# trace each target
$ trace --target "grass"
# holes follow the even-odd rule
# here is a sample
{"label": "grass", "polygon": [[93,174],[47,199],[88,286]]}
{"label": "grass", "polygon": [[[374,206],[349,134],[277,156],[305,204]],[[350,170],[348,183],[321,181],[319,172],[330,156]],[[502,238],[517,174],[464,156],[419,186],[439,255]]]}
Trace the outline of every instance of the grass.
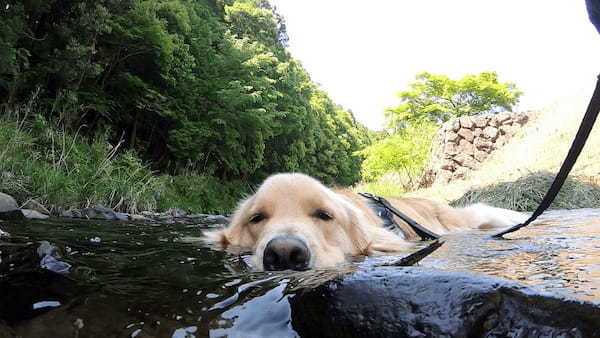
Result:
{"label": "grass", "polygon": [[85,207],[100,204],[122,211],[134,213],[145,210],[159,211],[177,208],[190,212],[225,213],[231,209],[246,187],[238,182],[223,184],[212,176],[187,171],[178,176],[159,175],[151,170],[134,152],[122,150],[121,143],[111,144],[103,136],[92,140],[85,139],[78,133],[68,132],[47,121],[40,115],[34,114],[30,103],[0,117],[0,191],[12,195],[21,203],[33,197],[55,212],[76,207]]}
{"label": "grass", "polygon": [[[536,118],[515,135],[503,148],[496,152],[477,170],[470,173],[465,180],[456,180],[446,184],[409,192],[407,196],[430,198],[457,205],[462,205],[475,202],[484,202],[495,206],[530,212],[535,209],[551,184],[567,153],[585,111],[591,92],[590,91],[560,101],[540,113],[536,113]],[[563,208],[568,209],[588,207],[600,207],[600,136],[600,127],[596,126],[589,138],[585,147],[560,194],[550,208],[555,209]],[[394,192],[389,188],[379,188],[371,192],[385,196],[392,196],[386,192]]]}

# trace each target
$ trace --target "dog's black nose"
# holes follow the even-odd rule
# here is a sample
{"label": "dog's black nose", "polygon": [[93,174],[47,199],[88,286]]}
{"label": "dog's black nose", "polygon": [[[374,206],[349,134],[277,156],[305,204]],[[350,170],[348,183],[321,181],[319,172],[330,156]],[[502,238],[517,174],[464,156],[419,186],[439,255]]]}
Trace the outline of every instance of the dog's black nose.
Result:
{"label": "dog's black nose", "polygon": [[265,270],[284,270],[288,269],[297,270],[304,270],[308,269],[310,257],[310,252],[304,241],[295,236],[287,235],[279,236],[272,239],[267,243],[263,256],[263,265]]}

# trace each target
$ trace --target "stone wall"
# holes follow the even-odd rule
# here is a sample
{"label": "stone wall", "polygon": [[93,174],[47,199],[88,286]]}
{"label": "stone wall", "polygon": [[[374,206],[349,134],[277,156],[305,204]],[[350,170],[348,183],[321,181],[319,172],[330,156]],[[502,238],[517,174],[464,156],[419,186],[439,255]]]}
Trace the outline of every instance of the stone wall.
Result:
{"label": "stone wall", "polygon": [[499,113],[497,114],[487,114],[468,116],[464,116],[450,120],[443,124],[437,135],[437,146],[430,166],[421,182],[421,186],[428,186],[439,183],[446,183],[451,180],[464,178],[469,171],[476,168],[497,149],[503,146],[529,119],[529,114],[519,113]]}

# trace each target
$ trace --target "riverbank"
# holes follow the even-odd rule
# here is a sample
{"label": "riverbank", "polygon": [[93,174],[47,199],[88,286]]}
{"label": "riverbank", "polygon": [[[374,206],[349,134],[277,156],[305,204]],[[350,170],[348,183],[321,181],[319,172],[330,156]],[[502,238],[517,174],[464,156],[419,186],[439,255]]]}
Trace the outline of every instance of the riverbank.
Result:
{"label": "riverbank", "polygon": [[61,215],[68,210],[94,207],[100,205],[122,213],[137,214],[144,212],[164,213],[173,210],[181,210],[187,213],[222,214],[228,213],[239,199],[250,187],[241,181],[223,182],[209,174],[183,170],[177,175],[160,174],[150,168],[135,152],[122,150],[122,142],[115,145],[109,143],[105,136],[99,135],[92,140],[75,133],[68,132],[47,121],[40,115],[35,115],[25,106],[13,113],[0,117],[0,142],[3,146],[0,152],[0,192],[14,196],[20,208],[32,200],[44,206],[53,215]]}
{"label": "riverbank", "polygon": [[[406,192],[393,188],[402,186],[393,182],[404,178],[386,175],[378,182],[357,186],[356,191],[369,191],[383,196],[400,195],[433,199],[459,206],[479,202],[519,211],[533,211],[542,199],[554,179],[566,155],[586,109],[591,92],[582,92],[575,96],[562,99],[542,112],[515,135],[506,145],[495,152],[476,170],[472,171],[463,179],[457,179],[445,184],[439,184],[432,187]],[[600,156],[600,131],[597,126],[592,132],[581,155],[561,191],[550,208],[559,209],[596,208],[600,203],[600,164],[597,160]]]}

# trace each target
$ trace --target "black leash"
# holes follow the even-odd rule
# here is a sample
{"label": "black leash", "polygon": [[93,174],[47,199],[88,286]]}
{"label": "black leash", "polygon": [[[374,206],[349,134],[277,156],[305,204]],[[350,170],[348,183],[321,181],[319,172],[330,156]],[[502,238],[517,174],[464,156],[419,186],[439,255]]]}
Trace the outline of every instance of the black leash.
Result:
{"label": "black leash", "polygon": [[595,90],[589,104],[585,115],[569,151],[554,181],[539,206],[528,220],[523,223],[517,225],[493,235],[491,237],[501,237],[506,234],[516,231],[528,225],[532,222],[548,208],[555,199],[582,150],[594,125],[600,109],[600,76],[599,74]]}
{"label": "black leash", "polygon": [[358,194],[366,198],[374,201],[397,216],[405,222],[420,236],[422,240],[439,239],[441,235],[438,235],[430,231],[419,224],[412,219],[395,208],[385,199],[374,195],[369,193],[360,193]]}

